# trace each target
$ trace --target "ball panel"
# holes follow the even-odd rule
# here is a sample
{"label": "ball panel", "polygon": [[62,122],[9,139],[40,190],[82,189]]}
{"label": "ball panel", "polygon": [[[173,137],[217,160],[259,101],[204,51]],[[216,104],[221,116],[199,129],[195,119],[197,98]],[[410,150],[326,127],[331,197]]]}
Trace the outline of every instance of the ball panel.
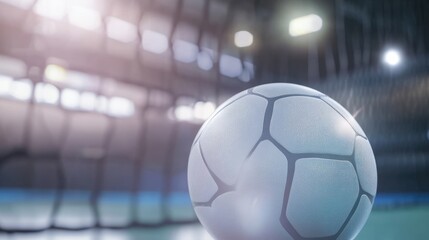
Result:
{"label": "ball panel", "polygon": [[236,201],[236,197],[234,192],[228,192],[220,196],[214,200],[211,207],[194,207],[195,211],[201,223],[210,234],[216,239],[233,240],[242,239],[243,231],[241,224],[242,219],[239,213],[240,211],[240,203]]}
{"label": "ball panel", "polygon": [[263,141],[258,146],[254,152],[245,163],[236,187],[237,195],[242,205],[247,206],[242,219],[244,228],[250,235],[244,238],[239,239],[269,239],[273,240],[290,239],[290,236],[280,223],[281,211],[283,204],[287,175],[288,164],[285,156],[269,141]]}
{"label": "ball panel", "polygon": [[343,224],[350,212],[358,196],[359,190],[359,183],[353,165],[347,161],[332,160],[312,158],[300,159],[296,162],[295,172],[286,213],[288,219],[301,236],[309,238],[314,237],[323,237],[335,235]]}
{"label": "ball panel", "polygon": [[255,192],[238,192],[229,192],[222,195],[215,199],[211,207],[195,207],[196,213],[201,222],[211,235],[217,239],[228,240],[246,239],[247,240],[258,240],[263,239],[278,240],[293,239],[282,226],[279,221],[282,198],[276,203],[266,194],[255,194]]}
{"label": "ball panel", "polygon": [[290,151],[294,153],[321,153],[345,155],[349,155],[353,152],[355,133],[348,122],[330,106],[321,100],[316,98],[297,96],[280,99],[275,102],[270,128],[271,135],[281,144]]}
{"label": "ball panel", "polygon": [[282,198],[283,198],[283,192],[285,187],[287,176],[287,169],[288,167],[286,158],[270,141],[266,140],[259,143],[259,144],[253,153],[246,161],[241,171],[241,175],[237,184],[236,189],[242,191],[247,191],[268,192],[271,194],[276,194]]}
{"label": "ball panel", "polygon": [[341,240],[345,240],[354,239],[358,234],[365,224],[370,214],[372,207],[372,205],[368,197],[364,195],[362,195],[360,199],[360,201],[357,208],[355,212],[346,226],[337,239]]}
{"label": "ball panel", "polygon": [[363,138],[358,136],[356,139],[355,160],[356,165],[356,169],[362,189],[367,192],[374,196],[375,196],[377,188],[377,174],[375,158],[371,147],[369,141]]}
{"label": "ball panel", "polygon": [[267,84],[259,86],[253,88],[253,92],[256,93],[260,94],[266,97],[270,98],[287,95],[296,95],[294,94],[313,96],[321,96],[325,95],[313,89],[307,87],[294,84],[278,83],[270,83],[272,84]]}
{"label": "ball panel", "polygon": [[235,183],[241,166],[243,162],[262,134],[265,108],[268,102],[264,99],[256,96],[248,95],[238,100],[232,104],[226,107],[214,117],[206,127],[202,134],[200,139],[201,147],[209,168],[221,179],[227,184],[231,185]]}
{"label": "ball panel", "polygon": [[340,113],[349,123],[356,132],[358,134],[365,137],[367,136],[365,134],[361,127],[355,119],[344,107],[334,100],[329,97],[325,96],[321,98],[328,104]]}
{"label": "ball panel", "polygon": [[198,143],[192,147],[189,159],[188,168],[188,183],[190,195],[193,202],[208,202],[218,189],[217,184],[211,176],[204,162],[200,153],[200,149]]}

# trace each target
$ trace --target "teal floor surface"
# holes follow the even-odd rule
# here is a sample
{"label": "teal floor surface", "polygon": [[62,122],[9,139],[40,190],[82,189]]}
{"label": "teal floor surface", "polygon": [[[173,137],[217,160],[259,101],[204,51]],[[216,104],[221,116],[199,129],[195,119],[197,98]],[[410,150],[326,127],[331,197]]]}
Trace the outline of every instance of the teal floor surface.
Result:
{"label": "teal floor surface", "polygon": [[[400,198],[396,196],[383,198],[379,198],[375,208],[372,212],[368,221],[364,228],[357,238],[359,240],[429,240],[429,204],[422,203],[427,196],[417,198]],[[0,233],[0,240],[121,240],[213,240],[205,230],[198,224],[162,227],[158,228],[135,228],[124,230],[99,230],[69,231],[51,230],[38,233],[18,233],[12,234]],[[52,205],[53,195],[35,191],[15,191],[0,192],[0,226],[4,228],[38,228],[46,226],[50,221],[49,216]],[[94,220],[88,202],[87,194],[80,192],[68,192],[56,222],[68,226],[79,226],[92,225]],[[120,225],[130,220],[129,196],[111,193],[100,198],[99,206],[103,223],[110,225]],[[140,207],[139,220],[143,222],[159,221],[160,215],[159,195],[152,193],[140,193]],[[187,219],[195,217],[189,202],[185,197],[176,195],[171,197],[171,217],[178,219]],[[393,201],[400,204],[395,206]]]}

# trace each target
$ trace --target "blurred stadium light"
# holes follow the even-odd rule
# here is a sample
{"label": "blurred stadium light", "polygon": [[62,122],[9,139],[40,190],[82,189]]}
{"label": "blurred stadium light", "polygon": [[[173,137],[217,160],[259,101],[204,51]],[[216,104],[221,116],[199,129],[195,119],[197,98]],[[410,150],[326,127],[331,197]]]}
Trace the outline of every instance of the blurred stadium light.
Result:
{"label": "blurred stadium light", "polygon": [[44,17],[51,18],[57,20],[61,20],[65,17],[66,13],[67,4],[67,0],[39,0],[36,5],[35,8],[35,12],[40,15]]}
{"label": "blurred stadium light", "polygon": [[80,96],[80,109],[88,111],[92,111],[95,110],[97,102],[97,95],[91,92],[82,92]]}
{"label": "blurred stadium light", "polygon": [[296,18],[290,21],[289,26],[289,31],[290,35],[294,37],[303,35],[307,34],[321,30],[323,25],[323,21],[321,17],[317,15],[313,14],[309,14],[311,15],[301,16],[303,17]]}
{"label": "blurred stadium light", "polygon": [[158,54],[164,53],[168,48],[168,40],[166,36],[160,33],[153,31],[149,30],[145,30],[143,33],[142,42],[143,49],[150,52]]}
{"label": "blurred stadium light", "polygon": [[194,118],[199,120],[204,121],[208,119],[214,112],[216,107],[214,103],[210,102],[197,102],[194,107]]}
{"label": "blurred stadium light", "polygon": [[17,80],[12,82],[10,90],[10,95],[14,98],[18,100],[26,101],[30,99],[32,95],[33,84],[32,83],[29,79],[24,79],[22,80]]}
{"label": "blurred stadium light", "polygon": [[70,10],[69,9],[68,17],[69,21],[71,24],[84,29],[93,31],[101,28],[101,17],[100,13],[94,10],[87,8],[79,6],[72,6]]}
{"label": "blurred stadium light", "polygon": [[383,55],[383,59],[384,63],[392,67],[396,66],[401,63],[401,55],[399,51],[400,50],[394,49],[388,49]]}
{"label": "blurred stadium light", "polygon": [[109,103],[108,114],[115,117],[127,117],[132,116],[135,112],[135,107],[133,103],[129,100],[125,98],[117,97],[112,97],[109,101]]}
{"label": "blurred stadium light", "polygon": [[173,110],[174,118],[179,121],[193,122],[199,124],[203,122],[208,119],[215,110],[217,106],[213,102],[207,101],[208,102],[200,101],[195,102],[195,100],[190,98],[179,98],[177,101],[177,106]]}
{"label": "blurred stadium light", "polygon": [[194,112],[192,107],[191,106],[187,106],[181,105],[183,106],[178,106],[174,109],[174,113],[177,120],[182,121],[190,121],[192,120],[194,116]]}
{"label": "blurred stadium light", "polygon": [[246,31],[239,31],[235,33],[234,38],[234,42],[236,46],[240,48],[244,47],[248,47],[252,45],[253,43],[253,36],[250,32]]}
{"label": "blurred stadium light", "polygon": [[77,90],[71,89],[63,89],[61,95],[61,103],[63,107],[71,109],[78,109],[80,104],[80,94]]}
{"label": "blurred stadium light", "polygon": [[66,80],[67,76],[67,71],[64,67],[57,65],[53,64],[49,64],[45,69],[45,79],[49,81],[58,82],[62,82]]}
{"label": "blurred stadium light", "polygon": [[13,79],[10,77],[2,75],[0,75],[0,96],[7,96],[9,94]]}
{"label": "blurred stadium light", "polygon": [[103,113],[107,112],[109,107],[109,99],[107,97],[103,96],[99,96],[97,100],[96,112],[97,111]]}
{"label": "blurred stadium light", "polygon": [[53,85],[45,83],[37,83],[36,85],[35,94],[35,98],[36,102],[40,103],[55,104],[58,102],[60,97],[60,93],[58,89]]}

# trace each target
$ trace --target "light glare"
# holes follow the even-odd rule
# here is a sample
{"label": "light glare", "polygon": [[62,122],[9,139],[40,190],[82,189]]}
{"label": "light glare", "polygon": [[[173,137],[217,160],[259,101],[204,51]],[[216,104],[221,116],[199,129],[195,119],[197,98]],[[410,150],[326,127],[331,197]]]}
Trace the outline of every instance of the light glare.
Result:
{"label": "light glare", "polygon": [[290,35],[294,37],[303,35],[307,34],[321,30],[321,29],[323,25],[323,20],[319,16],[314,14],[310,14],[310,15],[305,16],[294,19],[289,23],[289,31]]}
{"label": "light glare", "polygon": [[51,18],[56,20],[60,20],[65,16],[66,10],[66,0],[39,0],[36,5],[35,8],[35,13],[44,17]]}
{"label": "light glare", "polygon": [[107,97],[101,96],[98,98],[96,110],[99,112],[104,113],[106,113],[108,111],[109,103],[109,99]]}
{"label": "light glare", "polygon": [[52,64],[51,64],[47,66],[45,70],[45,78],[48,80],[56,82],[61,82],[65,80],[67,76],[67,72],[66,69],[58,65]]}
{"label": "light glare", "polygon": [[75,7],[72,7],[68,15],[69,22],[73,25],[88,30],[96,30],[100,28],[101,24],[101,18],[99,13],[91,9],[81,7],[77,6],[73,6]]}
{"label": "light glare", "polygon": [[23,80],[19,81],[13,81],[11,87],[10,91],[10,95],[14,98],[20,100],[25,101],[30,99],[32,94],[32,84],[30,80]]}
{"label": "light glare", "polygon": [[246,31],[239,31],[235,33],[234,40],[236,46],[240,48],[244,47],[248,47],[252,45],[253,43],[253,36],[250,32]]}
{"label": "light glare", "polygon": [[61,103],[64,107],[72,109],[76,109],[79,107],[80,99],[80,94],[78,91],[71,89],[65,89],[62,91],[61,98]]}
{"label": "light glare", "polygon": [[386,51],[383,58],[383,61],[390,66],[394,66],[398,65],[401,61],[401,55],[398,50],[393,49],[389,49],[391,50]]}
{"label": "light glare", "polygon": [[40,83],[39,82],[36,86],[35,93],[35,98],[36,102],[52,104],[56,104],[58,102],[59,98],[59,90],[54,86],[50,84]]}
{"label": "light glare", "polygon": [[12,78],[5,76],[0,75],[0,95],[8,95],[10,91],[12,83]]}
{"label": "light glare", "polygon": [[189,106],[179,106],[175,108],[174,113],[177,120],[182,121],[190,121],[193,119],[194,113],[193,108]]}
{"label": "light glare", "polygon": [[214,103],[210,102],[197,102],[194,107],[194,117],[199,120],[203,120],[204,121],[208,119],[215,110],[216,107]]}
{"label": "light glare", "polygon": [[134,103],[127,99],[119,97],[114,97],[110,99],[109,104],[109,109],[108,111],[109,115],[116,117],[126,117],[131,116],[135,113],[135,108]]}

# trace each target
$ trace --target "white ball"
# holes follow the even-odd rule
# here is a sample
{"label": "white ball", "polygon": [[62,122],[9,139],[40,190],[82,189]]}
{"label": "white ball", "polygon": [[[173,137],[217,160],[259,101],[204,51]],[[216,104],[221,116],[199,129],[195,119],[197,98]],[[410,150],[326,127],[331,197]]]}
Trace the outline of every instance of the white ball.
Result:
{"label": "white ball", "polygon": [[196,214],[203,225],[214,238],[224,240],[329,238],[330,239],[353,239],[363,227],[370,213],[377,188],[377,174],[374,156],[370,145],[364,132],[347,110],[330,98],[315,90],[294,84],[277,83],[263,85],[238,93],[219,107],[201,128],[194,142],[189,159],[188,172],[189,190]]}

